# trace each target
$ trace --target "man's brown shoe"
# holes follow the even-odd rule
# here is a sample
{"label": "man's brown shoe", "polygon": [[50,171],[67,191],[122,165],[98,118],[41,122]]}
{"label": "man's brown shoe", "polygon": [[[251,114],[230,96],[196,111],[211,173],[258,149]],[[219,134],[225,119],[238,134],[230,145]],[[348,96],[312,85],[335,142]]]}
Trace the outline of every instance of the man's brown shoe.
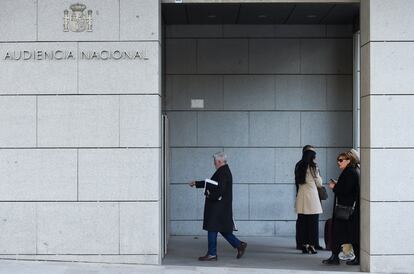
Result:
{"label": "man's brown shoe", "polygon": [[207,255],[198,258],[199,261],[217,261],[217,254],[216,256],[205,254]]}
{"label": "man's brown shoe", "polygon": [[239,259],[244,255],[247,245],[247,243],[243,242],[242,241],[240,245],[237,249],[237,254],[236,258]]}

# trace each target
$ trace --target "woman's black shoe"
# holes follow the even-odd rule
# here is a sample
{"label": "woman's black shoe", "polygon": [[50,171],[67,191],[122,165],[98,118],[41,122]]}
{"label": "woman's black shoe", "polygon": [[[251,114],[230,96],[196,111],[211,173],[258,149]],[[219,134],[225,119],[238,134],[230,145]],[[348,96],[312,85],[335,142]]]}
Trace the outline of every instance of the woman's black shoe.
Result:
{"label": "woman's black shoe", "polygon": [[323,264],[330,265],[338,265],[340,264],[339,257],[336,255],[332,254],[330,258],[327,259],[322,261]]}
{"label": "woman's black shoe", "polygon": [[346,262],[347,265],[359,265],[360,263],[359,264],[359,260],[360,259],[356,258],[350,261]]}
{"label": "woman's black shoe", "polygon": [[309,253],[313,254],[317,254],[317,252],[313,246],[309,246],[308,249]]}
{"label": "woman's black shoe", "polygon": [[304,254],[308,254],[309,252],[308,246],[307,245],[303,245],[302,248],[302,253]]}

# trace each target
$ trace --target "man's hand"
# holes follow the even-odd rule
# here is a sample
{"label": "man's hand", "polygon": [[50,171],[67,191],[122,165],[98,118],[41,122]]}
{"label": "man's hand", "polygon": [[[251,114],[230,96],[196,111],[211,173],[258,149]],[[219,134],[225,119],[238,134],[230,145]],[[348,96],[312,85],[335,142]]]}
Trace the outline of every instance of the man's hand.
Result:
{"label": "man's hand", "polygon": [[191,181],[193,182],[188,183],[190,187],[194,187],[196,185],[195,181]]}

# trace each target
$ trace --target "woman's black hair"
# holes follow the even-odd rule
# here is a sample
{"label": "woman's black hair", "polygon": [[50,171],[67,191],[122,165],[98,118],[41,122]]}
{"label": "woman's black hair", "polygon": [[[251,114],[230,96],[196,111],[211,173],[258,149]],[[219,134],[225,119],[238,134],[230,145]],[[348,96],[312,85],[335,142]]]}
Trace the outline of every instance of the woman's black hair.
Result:
{"label": "woman's black hair", "polygon": [[295,172],[295,181],[297,185],[300,184],[305,184],[306,182],[306,173],[309,167],[313,177],[316,177],[316,174],[317,166],[314,160],[315,160],[316,156],[316,152],[312,150],[308,150],[303,152],[302,158],[298,165],[297,169]]}

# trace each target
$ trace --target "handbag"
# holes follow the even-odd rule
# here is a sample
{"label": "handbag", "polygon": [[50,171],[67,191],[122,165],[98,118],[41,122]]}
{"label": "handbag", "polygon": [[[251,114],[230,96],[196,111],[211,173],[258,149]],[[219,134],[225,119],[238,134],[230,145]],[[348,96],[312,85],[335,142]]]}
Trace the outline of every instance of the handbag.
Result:
{"label": "handbag", "polygon": [[336,219],[345,220],[349,220],[350,217],[353,213],[355,209],[356,202],[354,202],[353,206],[346,206],[336,203],[334,211],[334,215]]}
{"label": "handbag", "polygon": [[[324,186],[320,186],[320,188],[316,183],[316,178],[314,175],[314,181],[317,188],[319,198],[322,202],[322,200],[326,200],[328,199],[328,195],[325,187]],[[319,173],[319,169],[317,169],[318,175]]]}
{"label": "handbag", "polygon": [[327,200],[328,198],[327,190],[326,189],[324,186],[320,186],[322,187],[317,187],[318,195],[320,200]]}

